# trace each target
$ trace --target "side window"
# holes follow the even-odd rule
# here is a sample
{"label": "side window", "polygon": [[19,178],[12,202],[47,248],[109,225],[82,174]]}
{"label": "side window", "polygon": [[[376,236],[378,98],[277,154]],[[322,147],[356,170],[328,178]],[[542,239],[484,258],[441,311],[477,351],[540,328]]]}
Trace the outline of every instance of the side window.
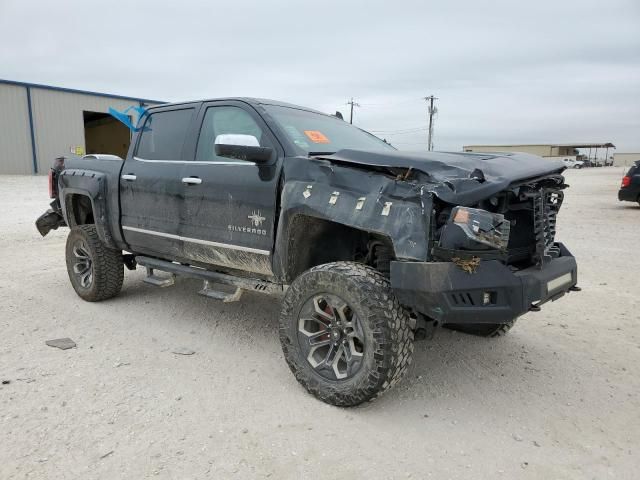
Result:
{"label": "side window", "polygon": [[215,140],[219,135],[228,134],[237,134],[250,135],[255,137],[261,146],[269,146],[266,138],[263,134],[262,130],[250,114],[241,108],[232,106],[223,106],[219,107],[211,107],[207,108],[203,121],[197,145],[196,158],[197,161],[229,161],[229,158],[223,157],[218,157],[215,152]]}
{"label": "side window", "polygon": [[182,160],[181,156],[182,150],[186,135],[194,110],[193,108],[186,109],[165,111],[153,113],[147,118],[142,131],[140,140],[137,147],[136,156],[143,159],[154,160]]}

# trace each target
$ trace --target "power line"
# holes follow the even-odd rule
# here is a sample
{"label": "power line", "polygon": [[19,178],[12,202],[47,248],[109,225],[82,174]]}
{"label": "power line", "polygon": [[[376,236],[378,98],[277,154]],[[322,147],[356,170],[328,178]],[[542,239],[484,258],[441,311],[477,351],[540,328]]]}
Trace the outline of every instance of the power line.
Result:
{"label": "power line", "polygon": [[433,123],[434,117],[437,112],[437,108],[434,105],[434,101],[438,99],[432,95],[423,98],[428,104],[428,116],[429,120],[428,135],[428,151],[433,151]]}
{"label": "power line", "polygon": [[353,114],[354,106],[356,107],[360,107],[360,105],[354,101],[353,97],[351,97],[351,99],[348,103],[347,101],[347,105],[350,105],[350,124],[353,124]]}

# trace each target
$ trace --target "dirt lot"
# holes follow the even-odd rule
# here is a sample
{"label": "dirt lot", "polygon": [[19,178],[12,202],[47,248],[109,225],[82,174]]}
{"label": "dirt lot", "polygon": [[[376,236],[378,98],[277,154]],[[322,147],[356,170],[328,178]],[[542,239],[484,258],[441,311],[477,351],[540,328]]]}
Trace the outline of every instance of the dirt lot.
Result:
{"label": "dirt lot", "polygon": [[[559,236],[579,259],[581,291],[520,319],[515,329],[503,339],[483,339],[440,330],[434,340],[419,342],[408,377],[400,386],[374,403],[354,409],[332,408],[312,398],[297,384],[282,358],[276,330],[280,299],[248,293],[241,303],[224,304],[196,295],[200,283],[183,278],[171,289],[159,289],[142,283],[143,271],[127,272],[121,296],[97,305],[80,301],[68,283],[64,260],[65,228],[42,240],[32,224],[48,203],[45,177],[0,177],[0,252],[5,266],[0,282],[0,379],[11,382],[0,387],[0,478],[267,478],[630,478],[637,478],[640,465],[640,300],[638,294],[640,207],[616,201],[621,168],[604,168],[567,172],[570,188],[560,217]],[[45,340],[71,336],[78,348],[64,351],[46,346]],[[196,351],[191,357],[171,353],[180,346]]]}

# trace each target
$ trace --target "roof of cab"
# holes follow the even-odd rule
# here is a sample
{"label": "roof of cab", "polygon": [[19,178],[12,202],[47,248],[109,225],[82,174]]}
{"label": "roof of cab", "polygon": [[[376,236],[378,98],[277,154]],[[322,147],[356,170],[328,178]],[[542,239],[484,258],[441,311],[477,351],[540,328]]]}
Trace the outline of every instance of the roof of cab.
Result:
{"label": "roof of cab", "polygon": [[290,108],[312,112],[324,115],[329,115],[327,114],[310,108],[289,103],[276,100],[252,97],[225,97],[221,98],[212,98],[189,101],[182,102],[168,103],[151,107],[148,109],[151,110],[157,108],[164,108],[174,106],[184,105],[197,103],[227,101],[240,101],[252,105],[270,105]]}

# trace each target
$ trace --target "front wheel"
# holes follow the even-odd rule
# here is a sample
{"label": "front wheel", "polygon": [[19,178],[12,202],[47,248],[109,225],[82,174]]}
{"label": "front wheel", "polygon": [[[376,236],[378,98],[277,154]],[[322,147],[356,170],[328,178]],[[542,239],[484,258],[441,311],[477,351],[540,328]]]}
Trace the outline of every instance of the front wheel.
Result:
{"label": "front wheel", "polygon": [[68,274],[72,285],[78,296],[87,301],[94,302],[104,300],[115,296],[121,291],[124,275],[124,270],[121,252],[105,246],[98,236],[95,225],[81,225],[72,228],[67,239],[66,248],[66,261]]}
{"label": "front wheel", "polygon": [[413,336],[408,315],[395,298],[388,281],[381,273],[367,266],[350,262],[336,262],[315,267],[299,276],[291,285],[284,298],[280,320],[280,338],[285,358],[296,379],[311,393],[326,403],[338,406],[354,406],[373,399],[396,384],[406,372],[413,352]]}

